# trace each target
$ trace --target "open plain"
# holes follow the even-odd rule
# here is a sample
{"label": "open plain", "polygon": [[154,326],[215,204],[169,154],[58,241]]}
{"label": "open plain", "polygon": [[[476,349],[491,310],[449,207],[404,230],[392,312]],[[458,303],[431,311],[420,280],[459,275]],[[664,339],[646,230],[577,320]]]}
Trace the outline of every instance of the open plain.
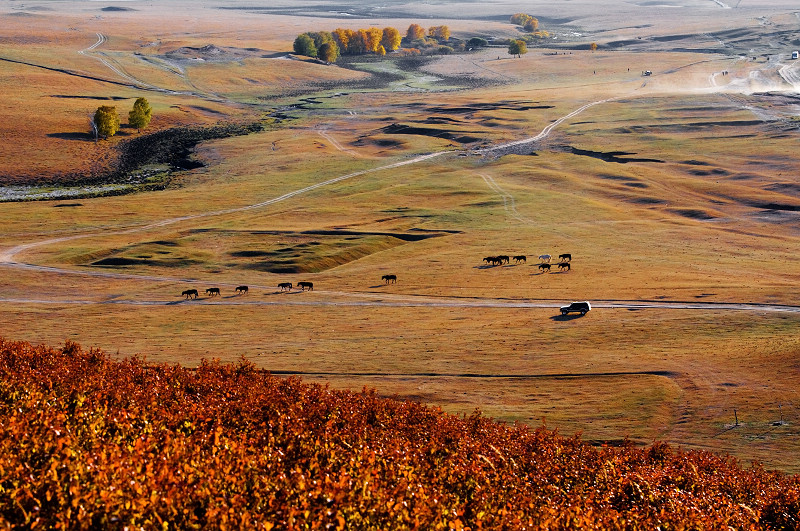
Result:
{"label": "open plain", "polygon": [[[448,411],[547,426],[597,442],[664,440],[686,448],[711,449],[793,473],[800,472],[800,156],[800,64],[790,54],[800,48],[800,14],[792,2],[692,0],[585,2],[384,2],[373,4],[326,0],[300,7],[292,2],[11,1],[0,3],[0,161],[0,337],[54,345],[69,340],[124,356],[141,355],[151,362],[196,366],[202,359],[247,360],[274,373],[426,402]],[[483,38],[496,43],[522,34],[508,17],[522,11],[535,15],[551,37],[530,45],[523,57],[511,57],[505,45],[435,56],[348,57],[331,66],[292,54],[292,41],[301,32],[349,28],[447,24],[455,39]],[[160,162],[124,175],[114,172],[126,142],[174,127],[206,127],[227,124],[259,124],[257,132],[201,142],[184,163]],[[99,105],[115,104],[124,122],[134,99],[148,98],[155,118],[142,134],[129,127],[98,143],[89,135],[88,119]],[[591,300],[594,309],[585,316],[561,316],[557,307],[574,300]],[[280,290],[278,283],[313,282],[313,291]],[[484,256],[526,256],[526,260],[490,265]],[[550,272],[542,271],[538,255],[553,255]],[[570,269],[559,268],[557,256],[571,253]],[[192,287],[201,295],[190,301],[180,294]],[[220,287],[221,297],[205,295],[208,287]]]}

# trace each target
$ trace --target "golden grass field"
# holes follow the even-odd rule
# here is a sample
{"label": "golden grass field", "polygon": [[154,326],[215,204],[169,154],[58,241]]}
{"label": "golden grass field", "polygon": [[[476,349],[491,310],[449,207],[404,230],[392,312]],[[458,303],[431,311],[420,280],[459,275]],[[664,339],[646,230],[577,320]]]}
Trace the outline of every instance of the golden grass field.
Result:
{"label": "golden grass field", "polygon": [[[289,55],[294,37],[301,32],[363,27],[449,24],[456,38],[516,36],[506,4],[390,4],[385,14],[332,1],[314,14],[285,2],[226,4],[118,2],[8,3],[0,8],[1,186],[30,184],[73,185],[114,166],[116,144],[137,135],[131,128],[96,144],[88,135],[88,118],[99,105],[116,104],[124,124],[134,99],[145,95],[155,110],[149,132],[179,125],[264,120],[264,132],[200,144],[194,155],[204,167],[175,174],[166,190],[127,195],[0,203],[0,336],[55,345],[71,340],[124,356],[195,366],[204,358],[247,359],[266,369],[344,388],[369,388],[469,415],[476,407],[493,418],[546,426],[597,441],[667,441],[683,447],[718,450],[794,473],[800,472],[800,303],[800,204],[797,67],[788,59],[800,21],[790,3],[751,1],[729,10],[712,1],[681,0],[673,8],[613,2],[601,13],[589,3],[554,6],[525,1],[517,9],[536,15],[557,38],[517,59],[501,47],[416,61],[362,59],[353,67],[323,65]],[[537,255],[572,253],[571,271],[539,272]],[[591,300],[595,308],[585,317],[560,317],[557,307],[573,300]],[[527,262],[488,267],[482,257],[500,254],[527,256]],[[280,292],[278,282],[314,281],[314,292]],[[497,147],[535,137],[563,118],[545,137],[501,149]],[[188,302],[179,294],[192,286],[202,295]],[[222,297],[203,296],[211,286],[221,287]],[[387,272],[399,276],[396,285],[380,281]],[[232,291],[242,283],[250,287],[247,296]]]}

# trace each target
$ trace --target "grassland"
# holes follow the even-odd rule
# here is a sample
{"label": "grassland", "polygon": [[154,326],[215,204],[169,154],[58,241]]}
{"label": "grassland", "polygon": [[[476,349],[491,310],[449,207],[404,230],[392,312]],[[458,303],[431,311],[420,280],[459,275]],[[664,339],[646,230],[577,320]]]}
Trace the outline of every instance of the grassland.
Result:
{"label": "grassland", "polygon": [[[279,3],[272,10],[205,7],[190,13],[178,2],[171,20],[137,2],[133,11],[103,11],[94,2],[30,12],[14,4],[3,13],[2,60],[3,112],[3,184],[74,183],[114,168],[117,144],[135,132],[96,144],[85,134],[87,116],[100,104],[116,101],[121,112],[143,93],[155,107],[151,129],[257,120],[267,125],[260,133],[202,143],[193,155],[204,167],[173,173],[168,188],[141,194],[0,204],[0,233],[6,262],[0,273],[0,336],[55,345],[67,339],[122,355],[145,354],[148,360],[197,366],[204,357],[245,357],[259,367],[345,388],[373,387],[383,394],[424,401],[458,414],[479,409],[493,418],[546,426],[591,440],[667,441],[687,447],[719,450],[792,472],[800,471],[797,313],[800,192],[797,145],[798,100],[785,54],[799,20],[784,8],[759,4],[725,11],[712,2],[687,2],[684,9],[635,8],[630,27],[607,24],[623,7],[592,17],[578,16],[581,6],[557,7],[543,20],[558,38],[516,60],[499,48],[460,55],[337,68],[286,56],[296,33],[358,24],[364,21],[298,13]],[[425,7],[459,36],[516,34],[489,5],[463,7],[468,16],[455,21],[431,6]],[[571,271],[540,274],[536,255],[573,254]],[[577,299],[594,301],[595,309],[583,318],[561,319],[555,307]],[[187,287],[221,287],[221,298],[185,301],[179,294]],[[527,254],[528,262],[488,268],[483,256]],[[314,292],[280,293],[278,282],[314,281]],[[538,135],[550,124],[594,102],[538,140],[502,146]],[[414,17],[397,11],[380,22],[404,28]],[[248,296],[232,295],[240,283],[251,286]],[[398,284],[382,284],[384,273],[398,274]],[[91,51],[99,32],[109,39]],[[636,308],[644,300],[662,307]],[[428,152],[439,156],[409,163]]]}

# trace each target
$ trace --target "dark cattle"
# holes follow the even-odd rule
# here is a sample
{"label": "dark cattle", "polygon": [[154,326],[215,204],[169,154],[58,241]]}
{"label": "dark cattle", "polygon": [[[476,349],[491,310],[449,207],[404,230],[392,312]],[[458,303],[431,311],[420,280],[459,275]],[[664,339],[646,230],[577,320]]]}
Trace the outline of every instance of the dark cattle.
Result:
{"label": "dark cattle", "polygon": [[289,290],[289,292],[292,288],[292,283],[288,282],[283,282],[285,283],[279,283],[278,286],[280,289],[280,291]]}
{"label": "dark cattle", "polygon": [[559,269],[562,270],[566,269],[568,272],[571,268],[570,263],[566,262],[563,262],[558,264]]}
{"label": "dark cattle", "polygon": [[300,282],[296,285],[303,291],[305,291],[305,287],[309,289],[309,291],[313,291],[313,283],[311,282]]}
{"label": "dark cattle", "polygon": [[488,257],[483,258],[483,261],[487,263],[493,263],[496,257],[490,256]]}
{"label": "dark cattle", "polygon": [[220,295],[220,289],[216,287],[214,287],[206,289],[206,294],[211,296]]}
{"label": "dark cattle", "polygon": [[397,279],[396,275],[392,274],[386,274],[388,275],[384,275],[381,277],[385,282],[387,284],[391,282],[396,284]]}
{"label": "dark cattle", "polygon": [[248,293],[248,289],[249,290],[248,286],[243,285],[235,288],[235,291],[238,293],[244,294]]}
{"label": "dark cattle", "polygon": [[559,255],[559,259],[562,261],[571,261],[571,254],[567,253],[563,254],[561,254]]}
{"label": "dark cattle", "polygon": [[498,259],[502,262],[500,263],[509,263],[510,259],[510,257],[506,255],[500,255],[496,257]]}
{"label": "dark cattle", "polygon": [[182,295],[187,299],[191,299],[189,298],[196,299],[199,295],[197,289],[187,289],[182,292]]}
{"label": "dark cattle", "polygon": [[522,262],[526,262],[526,256],[524,255],[520,255],[518,256],[514,256],[513,258],[517,263]]}
{"label": "dark cattle", "polygon": [[541,264],[540,263],[539,268],[542,272],[549,272],[551,268],[550,264]]}

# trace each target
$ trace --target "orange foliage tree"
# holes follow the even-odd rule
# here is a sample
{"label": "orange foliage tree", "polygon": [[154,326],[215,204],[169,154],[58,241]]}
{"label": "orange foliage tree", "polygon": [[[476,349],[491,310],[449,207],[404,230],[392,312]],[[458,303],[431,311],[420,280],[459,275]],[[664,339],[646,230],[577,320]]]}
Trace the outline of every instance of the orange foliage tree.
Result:
{"label": "orange foliage tree", "polygon": [[383,29],[383,33],[381,41],[381,45],[384,47],[385,51],[393,51],[397,50],[400,46],[402,38],[399,32],[396,28],[392,27],[387,27]]}
{"label": "orange foliage tree", "polygon": [[408,27],[406,37],[408,41],[414,41],[424,39],[426,33],[424,28],[418,24],[414,23]]}

